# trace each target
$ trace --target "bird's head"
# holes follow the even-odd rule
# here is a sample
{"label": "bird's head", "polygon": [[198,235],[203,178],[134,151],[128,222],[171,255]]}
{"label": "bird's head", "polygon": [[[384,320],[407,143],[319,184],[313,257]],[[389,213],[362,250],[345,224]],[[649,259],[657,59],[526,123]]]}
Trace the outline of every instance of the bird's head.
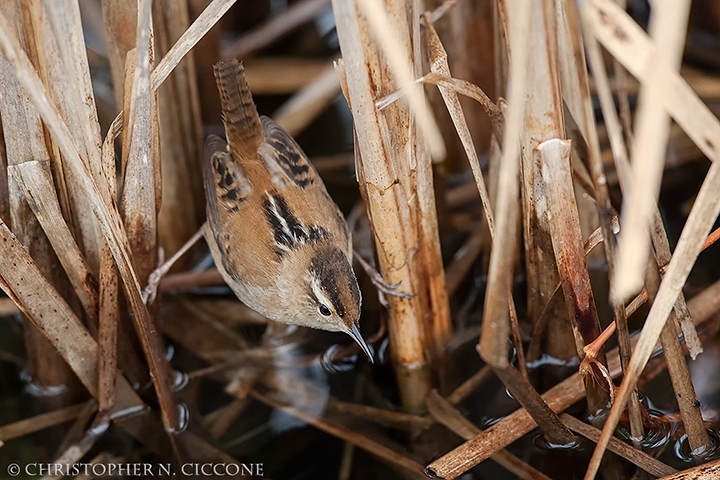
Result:
{"label": "bird's head", "polygon": [[359,345],[371,361],[373,360],[372,352],[359,332],[359,321],[361,310],[361,296],[357,280],[347,257],[340,249],[330,246],[324,248],[312,248],[312,254],[305,257],[307,263],[300,287],[302,291],[299,312],[293,312],[296,319],[293,323],[324,330],[344,332],[351,336]]}

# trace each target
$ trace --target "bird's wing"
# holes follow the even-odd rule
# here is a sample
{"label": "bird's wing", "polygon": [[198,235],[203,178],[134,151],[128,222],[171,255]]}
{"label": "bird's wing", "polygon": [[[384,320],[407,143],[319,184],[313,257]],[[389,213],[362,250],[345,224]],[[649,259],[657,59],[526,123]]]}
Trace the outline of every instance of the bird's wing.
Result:
{"label": "bird's wing", "polygon": [[293,138],[270,118],[263,116],[261,120],[265,138],[259,149],[260,156],[270,171],[273,183],[279,188],[284,188],[291,184],[303,189],[308,189],[319,185],[325,188],[317,173],[305,154]]}
{"label": "bird's wing", "polygon": [[[231,222],[231,217],[239,212],[252,192],[253,187],[240,163],[234,160],[224,141],[215,135],[210,135],[207,139],[205,145],[205,158],[203,172],[207,204],[207,218],[216,240],[219,245],[225,245],[230,243],[223,240],[223,236],[227,234],[226,226]],[[224,262],[228,252],[222,252]],[[234,271],[230,265],[224,265],[230,271]]]}

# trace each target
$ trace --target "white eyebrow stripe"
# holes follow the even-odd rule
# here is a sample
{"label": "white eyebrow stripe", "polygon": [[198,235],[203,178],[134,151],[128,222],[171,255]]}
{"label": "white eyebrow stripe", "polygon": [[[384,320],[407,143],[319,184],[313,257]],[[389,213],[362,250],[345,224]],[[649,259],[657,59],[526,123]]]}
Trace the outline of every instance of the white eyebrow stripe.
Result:
{"label": "white eyebrow stripe", "polygon": [[334,305],[331,300],[327,297],[320,287],[319,283],[314,275],[311,275],[310,285],[312,292],[315,296],[318,301],[334,311]]}

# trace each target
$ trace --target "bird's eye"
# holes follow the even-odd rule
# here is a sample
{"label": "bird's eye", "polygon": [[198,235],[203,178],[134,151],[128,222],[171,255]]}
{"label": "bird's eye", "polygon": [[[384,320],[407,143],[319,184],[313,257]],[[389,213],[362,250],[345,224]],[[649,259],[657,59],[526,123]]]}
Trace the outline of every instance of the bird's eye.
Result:
{"label": "bird's eye", "polygon": [[330,316],[331,314],[331,312],[329,308],[324,304],[320,304],[319,307],[319,312],[324,316]]}

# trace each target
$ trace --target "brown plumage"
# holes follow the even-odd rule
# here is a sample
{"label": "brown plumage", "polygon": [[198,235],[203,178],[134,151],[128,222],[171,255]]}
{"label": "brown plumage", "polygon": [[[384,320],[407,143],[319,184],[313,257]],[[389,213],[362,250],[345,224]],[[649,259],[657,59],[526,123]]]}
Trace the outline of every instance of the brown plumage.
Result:
{"label": "brown plumage", "polygon": [[268,117],[259,117],[246,81],[242,64],[234,59],[218,63],[214,69],[222,106],[227,143],[213,134],[207,139],[205,148],[204,181],[207,200],[208,231],[204,232],[216,264],[228,284],[242,301],[271,320],[332,331],[342,331],[352,336],[372,360],[371,353],[358,331],[361,302],[358,284],[351,266],[352,256],[351,238],[343,216],[328,194],[317,172],[292,137]]}

